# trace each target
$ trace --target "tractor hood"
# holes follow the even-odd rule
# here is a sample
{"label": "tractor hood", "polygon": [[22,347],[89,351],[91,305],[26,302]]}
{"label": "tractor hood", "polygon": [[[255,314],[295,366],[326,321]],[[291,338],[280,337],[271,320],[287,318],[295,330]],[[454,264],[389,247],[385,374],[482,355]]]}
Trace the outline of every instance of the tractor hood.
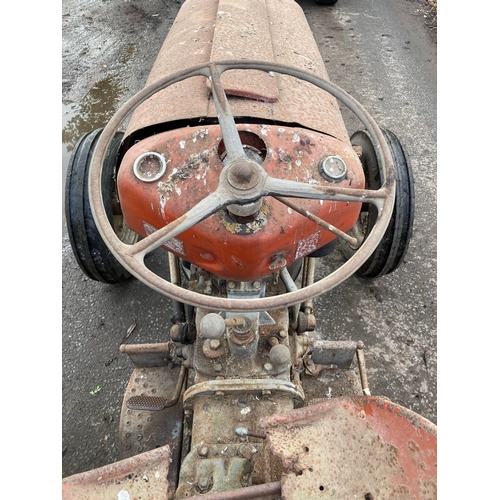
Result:
{"label": "tractor hood", "polygon": [[[147,81],[147,86],[162,78],[195,65],[211,61],[252,59],[289,65],[327,79],[327,72],[302,9],[295,1],[268,2],[264,0],[186,0],[181,9],[164,43]],[[255,70],[230,70],[222,75],[222,83],[230,102],[232,112],[235,117],[285,124],[293,124],[330,135],[349,145],[349,138],[336,99],[328,93],[307,82],[297,80],[290,76]],[[204,77],[194,77],[160,91],[136,109],[127,128],[126,137],[141,129],[170,122],[217,117],[208,80]]]}

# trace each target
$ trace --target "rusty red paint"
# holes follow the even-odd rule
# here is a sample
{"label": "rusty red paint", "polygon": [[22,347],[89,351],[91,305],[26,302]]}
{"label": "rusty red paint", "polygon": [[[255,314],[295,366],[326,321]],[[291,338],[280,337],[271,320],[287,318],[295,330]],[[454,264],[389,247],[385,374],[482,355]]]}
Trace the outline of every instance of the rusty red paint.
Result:
{"label": "rusty red paint", "polygon": [[174,489],[167,480],[171,459],[171,453],[169,445],[99,468],[63,479],[62,485],[62,500],[94,500],[98,498],[102,500],[116,500],[121,492],[127,492],[130,498],[147,498],[151,500],[164,500],[172,497]]}
{"label": "rusty red paint", "polygon": [[[240,0],[236,2],[232,0],[219,0],[218,13],[216,18],[210,60],[212,61],[234,59],[255,59],[265,61],[274,61],[273,45],[267,11],[266,0]],[[227,94],[235,96],[245,97],[266,102],[277,102],[279,95],[279,91],[276,76],[265,72],[252,70],[248,71],[234,70],[223,74],[222,83]]]}
{"label": "rusty red paint", "polygon": [[362,402],[362,407],[370,424],[383,440],[398,449],[398,459],[401,466],[405,471],[412,471],[412,474],[408,474],[406,484],[411,492],[412,498],[418,498],[419,492],[419,483],[426,480],[430,477],[435,477],[437,473],[437,436],[435,426],[427,420],[411,411],[379,398],[371,398]]}
{"label": "rusty red paint", "polygon": [[[258,2],[258,8],[254,10],[255,1],[247,0],[243,2],[221,2],[217,0],[185,0],[157,58],[147,81],[147,86],[166,76],[198,64],[208,62],[227,54],[226,59],[238,60],[253,59],[284,64],[308,71],[328,80],[328,74],[306,18],[300,6],[294,0],[283,0],[279,2]],[[298,123],[307,128],[329,134],[349,145],[349,137],[336,99],[326,92],[306,82],[299,81],[290,76],[252,70],[235,70],[222,75],[222,84],[227,86],[228,94],[244,96],[252,98],[230,98],[230,105],[234,116],[271,120],[284,123]],[[126,137],[143,128],[169,122],[217,116],[207,79],[203,77],[195,77],[161,91],[139,106],[133,115],[127,128]],[[239,10],[239,3],[252,5],[253,24],[264,30],[248,30],[248,16],[231,15],[229,25],[221,18],[219,3],[227,4],[227,12]],[[229,26],[236,37],[228,38],[235,53],[231,57],[224,43],[223,31]],[[257,49],[268,31],[274,48],[271,52]],[[245,52],[249,46],[252,51],[252,58]],[[247,34],[242,40],[241,33]]]}
{"label": "rusty red paint", "polygon": [[289,500],[303,498],[306,494],[312,498],[367,498],[368,494],[375,498],[397,498],[401,500],[435,500],[437,493],[437,427],[429,421],[409,410],[394,404],[384,398],[366,397],[343,397],[262,419],[261,424],[265,431],[272,450],[281,460],[288,473],[282,478],[282,499]]}
{"label": "rusty red paint", "polygon": [[[128,150],[121,164],[118,176],[118,187],[124,219],[129,227],[140,235],[145,236],[173,221],[182,218],[184,210],[188,210],[217,189],[220,174],[224,165],[221,158],[223,149],[219,125],[206,127],[191,127],[158,134],[143,140]],[[267,197],[256,219],[245,221],[231,219],[225,210],[210,217],[164,245],[169,251],[219,276],[242,281],[257,279],[276,271],[273,256],[280,254],[286,266],[330,242],[336,236],[302,216],[290,217],[291,209],[271,197]],[[260,154],[265,158],[262,165],[270,176],[320,186],[359,189],[364,188],[364,176],[358,156],[350,147],[331,137],[303,129],[264,125],[242,124],[237,126],[241,133],[242,141],[255,149],[260,145]],[[334,202],[301,199],[294,203],[343,231],[347,231],[356,223],[362,203]],[[167,172],[159,181],[149,183],[138,180],[133,173],[133,165],[136,158],[148,150],[163,154],[167,163]],[[318,165],[323,157],[332,154],[342,155],[348,166],[349,174],[345,180],[332,185],[320,176]],[[208,253],[212,260],[205,259]]]}

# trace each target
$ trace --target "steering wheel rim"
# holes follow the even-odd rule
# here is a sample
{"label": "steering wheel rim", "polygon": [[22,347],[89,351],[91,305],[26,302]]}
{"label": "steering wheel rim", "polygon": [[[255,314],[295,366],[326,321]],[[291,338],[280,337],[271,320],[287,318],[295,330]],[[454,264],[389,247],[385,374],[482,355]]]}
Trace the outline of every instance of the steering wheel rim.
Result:
{"label": "steering wheel rim", "polygon": [[[89,174],[89,198],[96,225],[105,243],[116,258],[132,275],[152,289],[174,300],[198,307],[221,311],[263,311],[292,306],[317,297],[339,285],[354,273],[370,256],[382,238],[389,223],[394,204],[395,194],[394,168],[389,148],[382,132],[374,120],[362,106],[346,92],[331,82],[306,71],[282,64],[248,60],[228,60],[204,63],[183,70],[158,80],[137,93],[119,109],[104,128],[94,153]],[[239,150],[237,134],[225,93],[220,84],[220,76],[223,72],[234,69],[249,69],[280,73],[306,81],[328,92],[349,108],[365,127],[368,134],[373,140],[381,169],[382,187],[376,191],[339,189],[340,196],[334,199],[351,199],[342,196],[342,192],[356,191],[356,202],[365,202],[372,192],[371,202],[378,208],[378,219],[370,234],[354,255],[341,266],[320,280],[306,287],[276,296],[244,300],[204,295],[181,287],[162,278],[147,268],[143,261],[146,254],[163,244],[162,234],[169,234],[170,239],[210,216],[217,210],[239,200],[232,198],[221,199],[221,179],[217,190],[203,200],[185,215],[132,246],[120,241],[106,217],[101,192],[101,172],[106,152],[113,137],[125,120],[139,105],[164,88],[194,76],[205,76],[212,83],[212,96],[216,105],[223,136],[226,144],[225,132],[231,136],[228,142],[236,141],[232,150],[235,161],[227,164],[237,163]],[[260,172],[262,176],[260,189],[264,189],[265,180],[270,179],[267,191],[261,191],[261,196],[277,193],[283,196],[288,194],[273,189],[283,188],[283,183]],[[191,214],[188,227],[184,227],[187,214]],[[231,194],[236,197],[239,191],[234,188]],[[308,191],[307,196],[296,197],[310,197],[315,194]],[[231,175],[226,171],[225,180]],[[298,184],[300,189],[308,185]],[[183,230],[174,233],[176,227]],[[238,159],[246,163],[246,159]]]}

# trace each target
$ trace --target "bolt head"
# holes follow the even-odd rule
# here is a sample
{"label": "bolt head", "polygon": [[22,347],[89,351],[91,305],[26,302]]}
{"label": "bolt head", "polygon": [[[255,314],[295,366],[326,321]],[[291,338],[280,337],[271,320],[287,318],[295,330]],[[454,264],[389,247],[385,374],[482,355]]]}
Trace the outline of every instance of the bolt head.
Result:
{"label": "bolt head", "polygon": [[213,350],[217,350],[220,346],[221,345],[220,340],[216,339],[211,339],[209,342],[210,348]]}

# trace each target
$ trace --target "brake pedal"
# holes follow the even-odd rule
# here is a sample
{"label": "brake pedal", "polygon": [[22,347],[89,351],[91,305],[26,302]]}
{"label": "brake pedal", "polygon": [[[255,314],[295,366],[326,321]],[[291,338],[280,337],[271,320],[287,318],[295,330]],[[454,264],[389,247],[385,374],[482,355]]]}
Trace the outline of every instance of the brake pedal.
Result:
{"label": "brake pedal", "polygon": [[128,399],[126,403],[127,407],[134,410],[155,411],[160,411],[168,407],[168,402],[167,398],[142,395],[134,396]]}

